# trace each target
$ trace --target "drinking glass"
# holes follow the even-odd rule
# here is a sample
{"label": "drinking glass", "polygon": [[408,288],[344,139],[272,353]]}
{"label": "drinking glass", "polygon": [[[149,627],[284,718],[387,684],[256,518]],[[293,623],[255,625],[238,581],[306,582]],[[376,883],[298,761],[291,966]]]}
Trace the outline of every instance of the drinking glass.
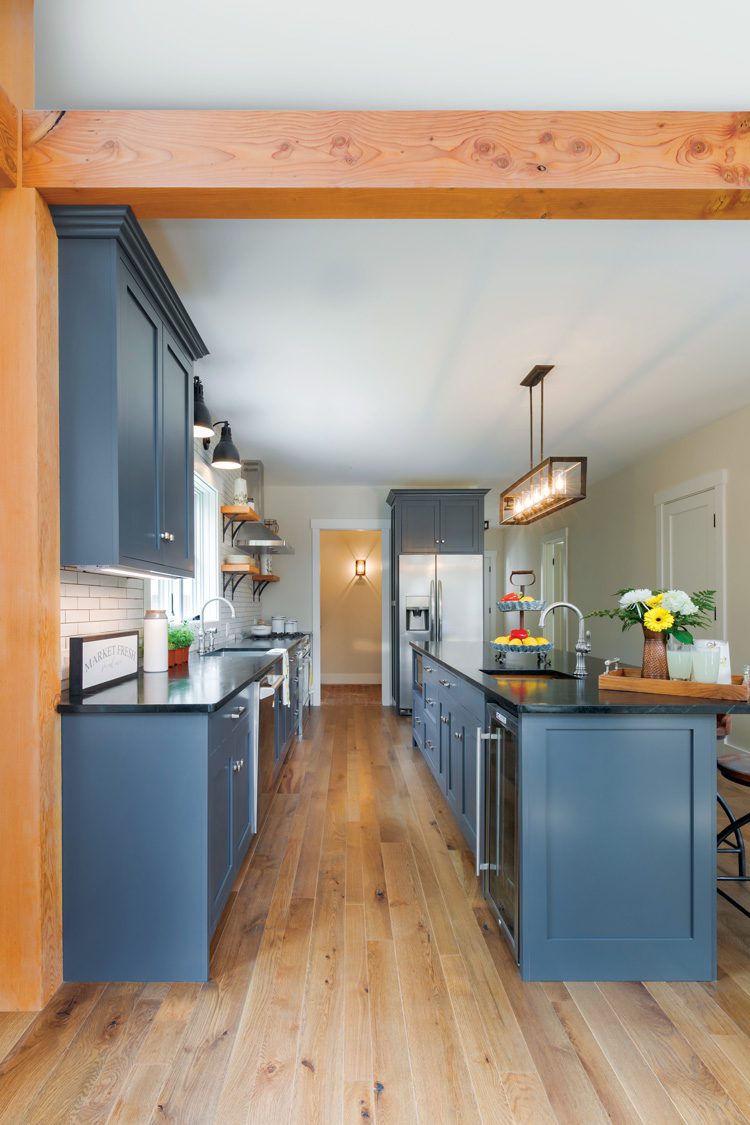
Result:
{"label": "drinking glass", "polygon": [[667,660],[669,673],[671,680],[684,681],[689,680],[693,669],[694,646],[681,643],[670,636],[667,647]]}
{"label": "drinking glass", "polygon": [[718,647],[703,647],[694,649],[693,656],[693,674],[696,682],[705,683],[716,683],[718,679],[720,666],[720,651]]}

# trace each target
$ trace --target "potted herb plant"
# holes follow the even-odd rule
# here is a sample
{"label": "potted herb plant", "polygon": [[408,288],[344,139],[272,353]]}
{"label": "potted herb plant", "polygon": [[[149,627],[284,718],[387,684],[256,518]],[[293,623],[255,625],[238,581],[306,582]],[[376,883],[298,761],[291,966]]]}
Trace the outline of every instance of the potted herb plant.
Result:
{"label": "potted herb plant", "polygon": [[669,679],[667,656],[667,640],[670,636],[682,644],[693,644],[694,640],[691,629],[706,628],[715,620],[714,611],[716,590],[697,591],[691,595],[681,590],[652,590],[645,588],[626,588],[616,592],[619,602],[618,608],[599,610],[587,615],[621,620],[623,632],[634,626],[642,626],[644,645],[641,674],[644,679]]}
{"label": "potted herb plant", "polygon": [[184,620],[181,624],[174,624],[169,626],[168,635],[168,667],[184,664],[188,661],[189,650],[194,638],[194,631],[192,626]]}

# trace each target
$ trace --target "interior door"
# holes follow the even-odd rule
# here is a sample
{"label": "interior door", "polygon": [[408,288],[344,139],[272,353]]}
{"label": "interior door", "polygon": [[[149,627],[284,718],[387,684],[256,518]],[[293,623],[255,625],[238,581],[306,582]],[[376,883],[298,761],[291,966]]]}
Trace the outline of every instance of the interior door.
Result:
{"label": "interior door", "polygon": [[717,491],[713,486],[666,502],[661,505],[661,557],[660,562],[661,582],[664,587],[682,589],[690,593],[699,590],[713,589],[717,591],[716,629],[706,633],[720,639],[724,639],[724,623],[722,619],[723,593],[723,538],[721,532]]}
{"label": "interior door", "polygon": [[[567,531],[561,532],[544,538],[542,542],[542,561],[541,588],[538,595],[536,587],[529,588],[528,593],[532,596],[540,596],[548,603],[567,600],[568,585],[567,574]],[[544,630],[546,638],[557,648],[568,649],[568,614],[566,610],[560,609],[555,611],[546,619]]]}

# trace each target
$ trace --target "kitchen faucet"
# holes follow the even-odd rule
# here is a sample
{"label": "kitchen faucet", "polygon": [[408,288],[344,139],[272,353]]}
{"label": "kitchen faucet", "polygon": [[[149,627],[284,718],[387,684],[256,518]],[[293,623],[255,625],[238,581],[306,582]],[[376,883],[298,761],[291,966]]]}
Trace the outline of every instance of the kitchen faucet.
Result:
{"label": "kitchen faucet", "polygon": [[206,608],[214,602],[223,602],[230,608],[232,618],[236,617],[235,609],[232,603],[225,597],[218,596],[208,600],[204,603],[200,613],[200,625],[198,637],[198,654],[202,656],[210,653],[214,650],[215,636],[218,628],[205,629],[204,616]]}
{"label": "kitchen faucet", "polygon": [[579,617],[579,636],[575,647],[576,655],[575,677],[584,677],[588,674],[585,663],[585,655],[591,652],[590,633],[585,627],[585,619],[581,611],[572,603],[560,601],[546,606],[541,615],[538,628],[543,629],[544,622],[549,613],[558,608],[563,608],[571,610]]}

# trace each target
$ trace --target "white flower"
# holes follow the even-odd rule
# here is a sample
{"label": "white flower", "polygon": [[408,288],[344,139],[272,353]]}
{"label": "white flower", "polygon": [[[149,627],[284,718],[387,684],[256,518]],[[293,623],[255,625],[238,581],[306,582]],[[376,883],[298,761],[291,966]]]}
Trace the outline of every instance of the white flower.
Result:
{"label": "white flower", "polygon": [[620,599],[619,603],[622,608],[626,608],[632,605],[645,604],[653,595],[650,589],[641,588],[631,590],[624,594]]}
{"label": "white flower", "polygon": [[672,614],[681,614],[687,616],[698,612],[698,608],[687,593],[681,590],[667,590],[662,597],[662,607]]}

